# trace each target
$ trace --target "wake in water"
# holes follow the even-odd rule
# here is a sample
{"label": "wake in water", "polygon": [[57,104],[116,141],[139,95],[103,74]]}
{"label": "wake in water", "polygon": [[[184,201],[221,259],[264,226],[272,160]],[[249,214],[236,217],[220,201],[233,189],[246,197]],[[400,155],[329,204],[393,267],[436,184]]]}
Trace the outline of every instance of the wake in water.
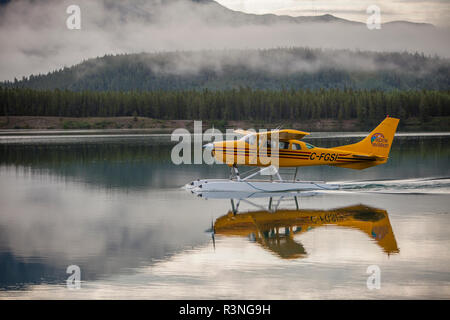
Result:
{"label": "wake in water", "polygon": [[393,193],[410,194],[450,194],[450,177],[430,177],[428,178],[400,179],[398,180],[389,179],[379,180],[351,181],[346,181],[333,182],[331,183],[340,185],[340,190],[346,191],[365,192]]}

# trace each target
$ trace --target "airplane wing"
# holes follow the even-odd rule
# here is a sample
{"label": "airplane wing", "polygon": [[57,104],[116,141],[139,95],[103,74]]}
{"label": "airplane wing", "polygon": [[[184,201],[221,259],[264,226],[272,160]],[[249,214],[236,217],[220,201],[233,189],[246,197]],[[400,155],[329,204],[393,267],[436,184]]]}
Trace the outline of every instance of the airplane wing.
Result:
{"label": "airplane wing", "polygon": [[271,135],[274,134],[278,134],[278,139],[281,141],[285,141],[295,139],[295,140],[299,140],[303,138],[304,136],[309,135],[309,133],[301,131],[291,129],[275,130],[264,132],[262,132],[256,133],[252,131],[242,130],[238,129],[240,130],[234,130],[234,132],[238,134],[245,135],[252,133],[253,133],[257,136],[265,136],[270,139]]}
{"label": "airplane wing", "polygon": [[238,129],[233,131],[233,132],[237,134],[243,135],[244,136],[254,132],[246,130]]}
{"label": "airplane wing", "polygon": [[285,141],[295,139],[295,140],[299,140],[303,138],[304,136],[309,135],[309,133],[301,131],[290,129],[284,129],[282,130],[274,130],[261,133],[258,134],[261,135],[265,135],[269,138],[272,134],[278,134],[278,139],[281,141]]}

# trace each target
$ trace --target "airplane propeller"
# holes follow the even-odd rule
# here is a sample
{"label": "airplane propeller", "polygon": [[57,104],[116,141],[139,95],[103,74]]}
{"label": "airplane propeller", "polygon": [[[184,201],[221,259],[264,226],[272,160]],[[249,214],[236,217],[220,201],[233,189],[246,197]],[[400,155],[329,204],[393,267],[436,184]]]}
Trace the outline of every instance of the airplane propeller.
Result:
{"label": "airplane propeller", "polygon": [[211,234],[211,236],[213,244],[214,252],[215,250],[215,230],[213,221],[211,219],[211,227],[208,229],[204,231],[207,232]]}

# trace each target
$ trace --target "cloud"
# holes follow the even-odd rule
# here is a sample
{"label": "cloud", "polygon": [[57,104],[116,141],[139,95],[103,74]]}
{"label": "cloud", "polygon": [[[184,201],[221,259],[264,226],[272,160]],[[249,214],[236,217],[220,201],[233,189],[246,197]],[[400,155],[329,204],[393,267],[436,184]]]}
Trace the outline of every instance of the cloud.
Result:
{"label": "cloud", "polygon": [[199,3],[188,0],[172,0],[168,1],[152,0],[126,0],[118,2],[109,0],[81,0],[77,1],[81,8],[81,30],[68,30],[66,26],[67,13],[66,8],[74,2],[50,0],[44,1],[18,0],[0,7],[0,80],[10,80],[33,74],[43,73],[78,63],[85,59],[109,54],[190,50],[236,49],[305,46],[317,48],[341,48],[383,51],[416,51],[448,57],[450,53],[450,45],[448,41],[448,30],[429,27],[418,27],[402,25],[385,27],[378,31],[369,31],[364,24],[322,23],[308,23],[296,24],[283,20],[279,23],[274,22],[273,17],[267,17],[267,23],[255,20],[252,16],[247,24],[244,20],[248,18],[239,13],[235,14],[213,2],[203,1]]}

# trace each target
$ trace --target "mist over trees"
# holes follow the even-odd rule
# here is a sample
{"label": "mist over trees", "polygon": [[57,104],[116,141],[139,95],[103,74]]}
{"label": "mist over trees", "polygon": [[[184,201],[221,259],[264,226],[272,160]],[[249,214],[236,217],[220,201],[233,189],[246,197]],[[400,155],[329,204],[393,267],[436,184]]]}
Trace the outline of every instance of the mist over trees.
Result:
{"label": "mist over trees", "polygon": [[42,75],[34,75],[10,82],[4,82],[2,86],[28,88],[43,90],[52,89],[66,89],[76,91],[90,90],[95,91],[164,90],[181,90],[202,89],[223,90],[242,87],[277,90],[286,89],[305,89],[338,88],[342,89],[413,90],[423,89],[436,90],[450,90],[450,59],[431,57],[416,53],[380,52],[340,50],[328,50],[304,48],[279,48],[275,49],[196,51],[150,53],[115,55],[106,55],[100,58],[91,59],[69,68],[65,68]]}
{"label": "mist over trees", "polygon": [[165,120],[193,119],[226,121],[237,120],[272,123],[276,121],[305,121],[323,119],[349,120],[356,119],[362,129],[369,129],[387,115],[399,117],[403,121],[413,119],[419,122],[419,127],[430,131],[434,124],[429,121],[439,117],[439,124],[432,129],[449,130],[450,96],[450,60],[421,54],[299,48],[279,48],[275,49],[196,51],[110,55],[85,61],[77,65],[41,75],[35,75],[11,82],[0,83],[0,116],[104,117],[137,116]]}

